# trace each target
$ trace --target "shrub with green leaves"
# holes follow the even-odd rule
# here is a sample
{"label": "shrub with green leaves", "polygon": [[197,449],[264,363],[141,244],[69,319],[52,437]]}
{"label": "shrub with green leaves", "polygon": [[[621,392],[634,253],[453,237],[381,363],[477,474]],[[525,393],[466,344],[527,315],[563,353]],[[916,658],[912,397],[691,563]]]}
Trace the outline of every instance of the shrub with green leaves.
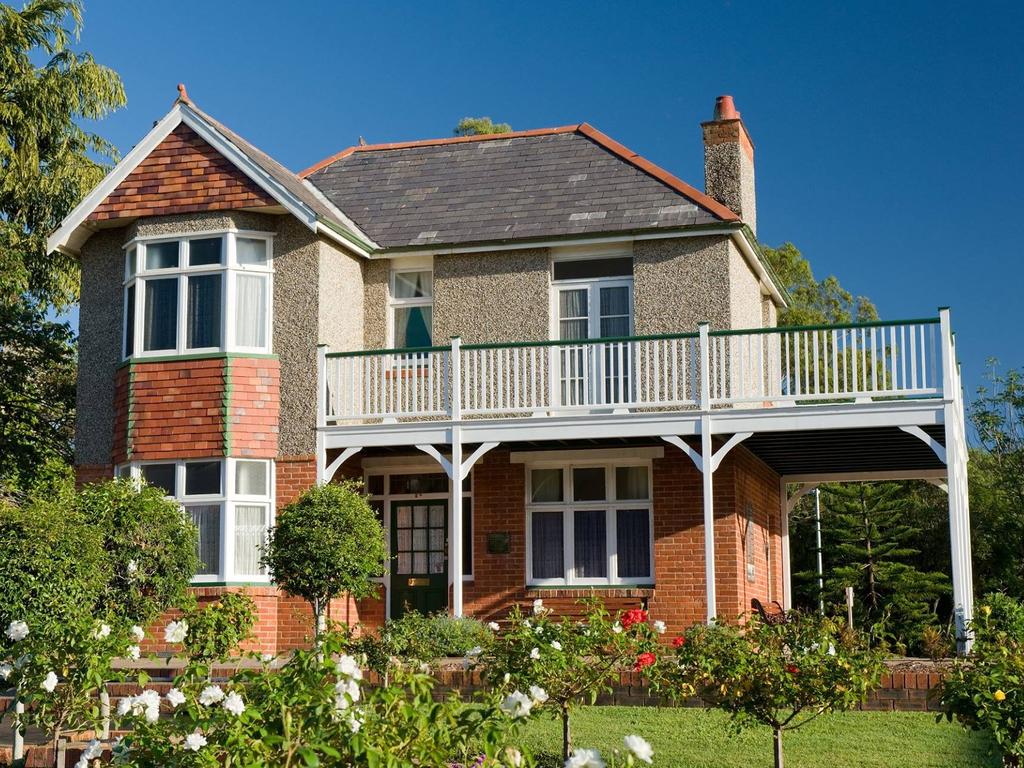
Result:
{"label": "shrub with green leaves", "polygon": [[955,719],[966,728],[990,733],[1001,752],[1004,766],[1019,766],[1024,764],[1024,603],[1002,594],[991,594],[986,596],[971,627],[974,634],[974,643],[970,656],[957,660],[944,681],[939,700],[946,719]]}
{"label": "shrub with green leaves", "polygon": [[251,637],[256,617],[256,606],[252,599],[243,593],[231,592],[223,595],[216,601],[203,605],[198,605],[184,612],[180,620],[188,627],[182,644],[186,655],[197,661],[206,662],[225,660],[245,641]]}
{"label": "shrub with green leaves", "polygon": [[[138,768],[161,766],[215,766],[232,765],[353,767],[483,765],[493,768],[524,768],[532,763],[515,747],[518,720],[500,707],[500,700],[494,694],[481,694],[477,700],[467,702],[454,693],[439,702],[434,699],[434,680],[428,676],[399,670],[388,687],[363,687],[359,661],[346,653],[349,637],[331,632],[321,636],[318,650],[296,652],[282,667],[273,670],[268,666],[240,671],[222,685],[209,682],[204,665],[187,668],[164,698],[151,689],[129,699],[120,707],[121,725],[132,729],[118,747],[117,763]],[[169,714],[161,719],[151,716],[163,702]]]}
{"label": "shrub with green leaves", "polygon": [[138,487],[132,480],[123,479],[88,485],[78,495],[77,506],[83,518],[101,532],[111,571],[110,578],[100,599],[100,610],[138,624],[148,624],[166,610],[177,605],[185,596],[198,565],[196,551],[197,529],[178,504],[165,498],[162,490],[148,486]]}
{"label": "shrub with green leaves", "polygon": [[726,624],[696,625],[672,641],[676,651],[675,663],[659,665],[657,687],[675,698],[684,700],[696,694],[708,703],[727,712],[737,732],[754,724],[768,725],[774,732],[775,768],[783,767],[782,739],[784,732],[799,728],[826,712],[843,711],[856,707],[879,682],[885,666],[881,655],[863,634],[847,630],[838,621],[815,614],[791,613],[789,622],[772,625],[753,615],[745,625]]}
{"label": "shrub with green leaves", "polygon": [[453,617],[445,613],[425,615],[415,611],[408,611],[401,618],[387,621],[381,633],[381,639],[392,655],[410,661],[429,662],[440,658],[454,656],[464,657],[475,649],[481,649],[489,643],[493,636],[491,631],[479,620],[469,617]]}
{"label": "shrub with green leaves", "polygon": [[286,592],[310,602],[314,618],[314,631],[318,636],[323,629],[325,612],[330,600],[346,594],[356,599],[368,597],[376,593],[378,586],[370,579],[382,575],[387,554],[384,531],[358,482],[347,480],[341,483],[314,486],[303,493],[298,500],[286,506],[278,513],[276,525],[270,532],[266,551],[263,560],[275,582]]}
{"label": "shrub with green leaves", "polygon": [[506,705],[519,712],[543,711],[561,720],[563,735],[563,761],[569,760],[572,746],[570,716],[572,708],[580,703],[593,704],[601,693],[610,692],[624,671],[649,672],[660,652],[657,637],[664,624],[650,621],[647,611],[635,609],[613,616],[597,601],[587,602],[587,615],[579,620],[555,616],[544,606],[542,600],[535,600],[532,615],[524,616],[517,606],[508,617],[508,628],[485,647],[481,660],[486,678],[494,687],[506,695]]}

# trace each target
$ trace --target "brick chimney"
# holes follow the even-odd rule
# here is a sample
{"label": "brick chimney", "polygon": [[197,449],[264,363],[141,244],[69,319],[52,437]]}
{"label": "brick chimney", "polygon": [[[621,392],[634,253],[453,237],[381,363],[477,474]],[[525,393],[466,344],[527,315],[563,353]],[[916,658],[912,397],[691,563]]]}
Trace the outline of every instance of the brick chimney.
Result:
{"label": "brick chimney", "polygon": [[705,153],[705,192],[711,197],[731,209],[756,233],[756,212],[755,179],[753,157],[754,151],[751,139],[731,96],[723,95],[716,98],[713,119],[702,124]]}

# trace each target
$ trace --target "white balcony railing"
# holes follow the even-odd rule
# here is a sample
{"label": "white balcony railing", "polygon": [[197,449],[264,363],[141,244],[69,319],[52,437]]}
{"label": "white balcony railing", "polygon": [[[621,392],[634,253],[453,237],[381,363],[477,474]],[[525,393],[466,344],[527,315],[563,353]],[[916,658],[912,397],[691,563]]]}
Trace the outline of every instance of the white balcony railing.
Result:
{"label": "white balcony railing", "polygon": [[332,353],[321,347],[320,390],[324,424],[385,420],[520,416],[560,412],[709,408],[717,406],[755,407],[941,396],[943,387],[939,318],[833,326],[713,331],[702,325],[698,333],[606,339],[495,344],[461,344],[457,338],[444,347]]}

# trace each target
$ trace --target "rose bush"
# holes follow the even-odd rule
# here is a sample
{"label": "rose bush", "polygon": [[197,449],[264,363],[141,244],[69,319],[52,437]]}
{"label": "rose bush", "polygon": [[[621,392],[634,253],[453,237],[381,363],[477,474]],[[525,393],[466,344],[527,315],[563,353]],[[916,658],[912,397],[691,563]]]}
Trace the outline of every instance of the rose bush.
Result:
{"label": "rose bush", "polygon": [[732,726],[738,731],[755,724],[768,725],[773,731],[776,768],[783,767],[782,733],[801,727],[826,712],[847,710],[857,705],[879,682],[884,669],[882,657],[862,634],[849,631],[835,620],[812,614],[793,613],[789,622],[773,626],[752,615],[744,625],[725,624],[695,625],[674,640],[675,663],[660,664],[655,686],[680,700],[696,695],[730,714]]}
{"label": "rose bush", "polygon": [[508,619],[508,629],[482,650],[480,659],[486,679],[505,696],[502,706],[515,716],[526,716],[537,710],[561,719],[563,735],[563,760],[571,760],[570,714],[573,707],[580,702],[593,703],[601,693],[609,692],[625,670],[645,671],[656,662],[658,652],[657,631],[644,610],[636,609],[614,617],[597,601],[587,602],[587,614],[581,619],[557,618],[537,599],[529,616],[514,608]]}
{"label": "rose bush", "polygon": [[974,634],[974,643],[970,657],[957,660],[944,681],[939,699],[945,718],[958,720],[965,728],[989,731],[1001,752],[1004,765],[1017,766],[1024,764],[1024,604],[1001,594],[986,595],[971,628]]}

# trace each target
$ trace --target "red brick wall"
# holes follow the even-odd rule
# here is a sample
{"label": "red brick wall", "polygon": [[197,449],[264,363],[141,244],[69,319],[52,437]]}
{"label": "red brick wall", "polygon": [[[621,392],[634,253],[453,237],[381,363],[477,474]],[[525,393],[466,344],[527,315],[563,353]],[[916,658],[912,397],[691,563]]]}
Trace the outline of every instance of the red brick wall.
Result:
{"label": "red brick wall", "polygon": [[221,358],[146,363],[132,362],[132,377],[128,449],[131,460],[185,459],[224,455],[223,433],[224,383],[225,360]]}
{"label": "red brick wall", "polygon": [[124,365],[116,371],[115,378],[113,439],[112,444],[112,460],[115,466],[128,460],[129,452],[129,438],[131,411],[131,365]]}
{"label": "red brick wall", "polygon": [[277,455],[280,381],[280,368],[278,360],[273,358],[231,358],[227,364],[227,374],[230,384],[230,398],[228,412],[228,454],[232,456],[256,458],[273,458]]}
{"label": "red brick wall", "polygon": [[316,460],[313,455],[305,456],[282,456],[277,458],[275,466],[276,482],[276,505],[277,509],[295,500],[302,492],[316,483]]}
{"label": "red brick wall", "polygon": [[94,221],[217,210],[225,210],[276,205],[276,201],[209,145],[188,126],[180,125],[151,152],[88,217]]}
{"label": "red brick wall", "polygon": [[79,465],[75,467],[75,479],[76,487],[80,487],[84,485],[109,479],[113,477],[113,466],[108,464],[106,465]]}

